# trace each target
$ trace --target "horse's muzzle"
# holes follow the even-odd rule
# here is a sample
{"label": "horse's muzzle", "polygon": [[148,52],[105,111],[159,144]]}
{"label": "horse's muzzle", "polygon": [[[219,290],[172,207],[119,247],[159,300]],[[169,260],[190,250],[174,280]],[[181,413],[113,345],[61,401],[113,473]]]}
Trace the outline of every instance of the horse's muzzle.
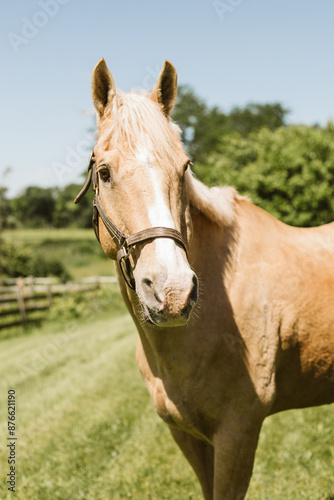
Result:
{"label": "horse's muzzle", "polygon": [[159,326],[181,326],[186,324],[190,317],[192,311],[198,300],[198,280],[194,272],[191,278],[191,282],[185,291],[181,291],[179,287],[174,288],[168,288],[168,291],[163,290],[159,291],[152,281],[146,278],[142,280],[142,285],[143,295],[145,299],[141,304],[145,319],[149,323]]}

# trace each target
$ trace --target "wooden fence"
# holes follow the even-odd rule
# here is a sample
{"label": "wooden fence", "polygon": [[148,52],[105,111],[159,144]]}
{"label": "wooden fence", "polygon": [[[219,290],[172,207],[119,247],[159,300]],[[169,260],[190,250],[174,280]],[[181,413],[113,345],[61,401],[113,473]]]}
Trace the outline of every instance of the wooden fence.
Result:
{"label": "wooden fence", "polygon": [[82,293],[90,292],[99,288],[102,283],[116,283],[116,277],[92,277],[81,279],[80,281],[70,282],[63,284],[56,278],[31,278],[3,279],[0,278],[0,329],[8,328],[16,326],[22,326],[26,328],[32,313],[42,312],[50,308],[54,297],[69,293],[79,292]]}

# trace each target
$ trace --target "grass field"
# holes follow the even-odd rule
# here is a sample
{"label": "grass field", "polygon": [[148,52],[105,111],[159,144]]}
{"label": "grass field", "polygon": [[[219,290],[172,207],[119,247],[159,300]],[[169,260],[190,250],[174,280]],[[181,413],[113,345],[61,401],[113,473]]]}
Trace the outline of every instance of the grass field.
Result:
{"label": "grass field", "polygon": [[[106,500],[131,499],[146,500],[201,500],[201,492],[193,473],[169,435],[167,427],[157,417],[135,362],[136,333],[131,319],[125,314],[108,314],[98,318],[54,324],[47,323],[40,329],[32,330],[26,335],[2,340],[0,344],[0,391],[1,395],[0,418],[1,439],[0,464],[1,478],[0,499],[16,498],[20,500]],[[281,413],[267,420],[263,429],[256,459],[254,474],[247,500],[327,500],[334,499],[334,449],[333,406]],[[7,435],[6,401],[8,388],[15,388],[17,407],[17,484],[15,496],[7,491],[5,475],[8,471],[6,443]]]}
{"label": "grass field", "polygon": [[[15,496],[18,500],[114,500],[130,498],[140,500],[202,500],[200,488],[192,470],[171,438],[167,426],[156,416],[150,399],[135,362],[136,331],[116,290],[101,289],[91,297],[75,296],[61,298],[55,301],[42,328],[32,328],[27,332],[9,330],[0,336],[0,473],[0,499],[13,498],[13,494],[7,491],[6,476],[8,472],[7,425],[6,404],[8,388],[15,388],[17,401],[17,484]],[[334,406],[281,413],[270,418],[264,424],[256,457],[254,472],[247,500],[334,500]],[[69,229],[5,231],[4,237],[10,241],[30,247],[34,255],[61,259],[74,279],[90,275],[113,275],[113,265],[105,256],[92,230]]]}

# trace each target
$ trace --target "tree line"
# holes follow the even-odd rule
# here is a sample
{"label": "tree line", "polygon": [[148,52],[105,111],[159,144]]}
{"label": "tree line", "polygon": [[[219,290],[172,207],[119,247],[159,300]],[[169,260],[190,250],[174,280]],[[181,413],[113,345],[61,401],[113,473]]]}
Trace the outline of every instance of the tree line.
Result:
{"label": "tree line", "polygon": [[[323,224],[333,220],[334,198],[334,124],[329,122],[326,127],[287,124],[288,110],[278,103],[262,104],[253,103],[243,107],[235,107],[227,114],[216,106],[209,107],[188,85],[179,88],[178,98],[172,117],[182,128],[184,145],[194,164],[195,174],[208,185],[233,185],[243,194],[249,196],[252,201],[286,223],[298,226],[310,226]],[[78,206],[72,203],[82,184],[71,184],[63,188],[45,188],[31,186],[12,199],[7,199],[5,187],[0,187],[0,228],[29,227],[91,227],[92,205],[93,194],[92,189]]]}
{"label": "tree line", "polygon": [[81,184],[70,184],[63,188],[44,188],[36,186],[30,186],[26,188],[17,196],[11,199],[6,198],[6,191],[3,187],[0,193],[1,224],[4,229],[11,229],[23,227],[30,228],[40,228],[53,227],[57,228],[66,227],[74,227],[83,228],[91,226],[93,192],[88,194],[79,205],[74,205],[73,200],[81,188]]}

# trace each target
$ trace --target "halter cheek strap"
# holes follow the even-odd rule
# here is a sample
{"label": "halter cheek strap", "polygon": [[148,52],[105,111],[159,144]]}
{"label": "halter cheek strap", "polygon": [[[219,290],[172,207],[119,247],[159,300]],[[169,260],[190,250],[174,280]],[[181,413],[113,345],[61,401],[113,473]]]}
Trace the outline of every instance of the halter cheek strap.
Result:
{"label": "halter cheek strap", "polygon": [[117,258],[118,265],[127,284],[131,289],[135,290],[135,281],[133,275],[129,258],[133,247],[137,244],[158,238],[169,238],[174,240],[184,249],[187,255],[187,249],[186,244],[180,232],[172,228],[162,227],[153,227],[138,232],[132,235],[128,235],[118,228],[108,216],[100,200],[98,192],[98,176],[96,170],[94,150],[91,155],[88,170],[88,176],[86,182],[74,201],[76,204],[80,202],[87,192],[93,179],[93,186],[95,193],[93,204],[93,219],[92,219],[95,235],[100,243],[99,232],[99,216],[111,236],[116,242],[118,247]]}

